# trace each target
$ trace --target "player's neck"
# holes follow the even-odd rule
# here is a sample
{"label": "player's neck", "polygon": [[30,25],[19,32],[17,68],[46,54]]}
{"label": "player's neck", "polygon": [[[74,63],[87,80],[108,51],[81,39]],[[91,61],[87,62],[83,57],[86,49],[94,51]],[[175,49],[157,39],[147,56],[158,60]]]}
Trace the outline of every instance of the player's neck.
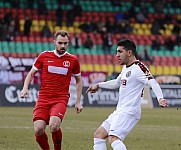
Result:
{"label": "player's neck", "polygon": [[130,58],[127,64],[126,65],[126,66],[130,66],[131,65],[136,61],[137,61],[136,57],[130,57]]}

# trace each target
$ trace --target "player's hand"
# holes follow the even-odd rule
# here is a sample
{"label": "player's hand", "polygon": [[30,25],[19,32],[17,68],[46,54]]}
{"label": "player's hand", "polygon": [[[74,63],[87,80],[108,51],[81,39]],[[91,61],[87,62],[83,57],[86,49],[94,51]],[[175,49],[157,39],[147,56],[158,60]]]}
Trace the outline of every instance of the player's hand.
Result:
{"label": "player's hand", "polygon": [[99,89],[99,85],[97,84],[93,84],[95,85],[91,85],[87,90],[86,93],[91,92],[89,93],[94,93]]}
{"label": "player's hand", "polygon": [[78,115],[83,109],[83,106],[79,104],[75,104],[75,110]]}
{"label": "player's hand", "polygon": [[168,103],[166,99],[162,98],[160,99],[159,100],[159,105],[162,107],[168,107]]}
{"label": "player's hand", "polygon": [[27,98],[28,96],[28,90],[27,89],[23,89],[20,94],[20,97],[23,98]]}

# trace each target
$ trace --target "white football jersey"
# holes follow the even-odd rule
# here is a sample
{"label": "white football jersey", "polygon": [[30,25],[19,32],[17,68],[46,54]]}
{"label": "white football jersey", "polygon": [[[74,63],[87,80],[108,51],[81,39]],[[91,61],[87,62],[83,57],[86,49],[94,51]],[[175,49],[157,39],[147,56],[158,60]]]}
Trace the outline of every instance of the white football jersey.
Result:
{"label": "white football jersey", "polygon": [[120,86],[119,91],[119,100],[117,106],[117,112],[122,111],[128,114],[132,115],[137,118],[140,118],[141,112],[141,101],[143,97],[143,91],[144,87],[150,79],[153,79],[153,77],[150,73],[148,69],[144,64],[139,61],[137,61],[132,64],[132,65],[125,67],[127,66],[124,66],[120,75],[116,79]]}

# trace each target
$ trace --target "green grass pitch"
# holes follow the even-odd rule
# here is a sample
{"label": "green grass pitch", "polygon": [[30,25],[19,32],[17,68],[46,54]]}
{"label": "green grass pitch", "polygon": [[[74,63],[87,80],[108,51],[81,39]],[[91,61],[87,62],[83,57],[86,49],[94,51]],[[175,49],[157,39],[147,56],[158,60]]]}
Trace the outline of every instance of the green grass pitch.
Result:
{"label": "green grass pitch", "polygon": [[[181,150],[181,108],[176,109],[176,108],[160,108],[156,109],[142,109],[142,117],[140,121],[130,134],[127,137],[124,142],[128,150]],[[63,133],[62,150],[93,150],[93,134],[96,129],[102,122],[114,109],[113,107],[96,107],[92,108],[88,107],[84,108],[83,112],[79,115],[75,114],[74,108],[68,108],[66,115],[63,122],[61,126]],[[0,150],[34,150],[40,149],[36,142],[35,142],[33,130],[32,115],[33,107],[0,107]],[[49,137],[49,142],[52,150],[53,148],[51,136],[48,125],[46,131]],[[108,150],[111,150],[111,148],[108,144]]]}

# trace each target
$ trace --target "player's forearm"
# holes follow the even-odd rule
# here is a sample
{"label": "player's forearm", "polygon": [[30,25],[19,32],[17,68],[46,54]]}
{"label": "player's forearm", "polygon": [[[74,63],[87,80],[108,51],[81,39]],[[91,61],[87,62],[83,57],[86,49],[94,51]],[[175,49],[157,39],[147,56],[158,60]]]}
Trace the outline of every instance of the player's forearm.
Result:
{"label": "player's forearm", "polygon": [[115,89],[119,87],[119,85],[116,79],[113,80],[112,80],[105,82],[101,82],[97,85],[99,85],[99,88],[114,89]]}
{"label": "player's forearm", "polygon": [[28,89],[28,87],[31,82],[33,78],[33,75],[30,73],[29,72],[25,79],[23,89]]}
{"label": "player's forearm", "polygon": [[150,81],[149,79],[149,84],[151,87],[156,96],[158,101],[162,98],[163,98],[163,94],[161,89],[159,85],[155,79],[151,79]]}
{"label": "player's forearm", "polygon": [[81,96],[82,92],[83,85],[82,84],[82,80],[80,80],[76,85],[77,98],[76,103],[80,103]]}

